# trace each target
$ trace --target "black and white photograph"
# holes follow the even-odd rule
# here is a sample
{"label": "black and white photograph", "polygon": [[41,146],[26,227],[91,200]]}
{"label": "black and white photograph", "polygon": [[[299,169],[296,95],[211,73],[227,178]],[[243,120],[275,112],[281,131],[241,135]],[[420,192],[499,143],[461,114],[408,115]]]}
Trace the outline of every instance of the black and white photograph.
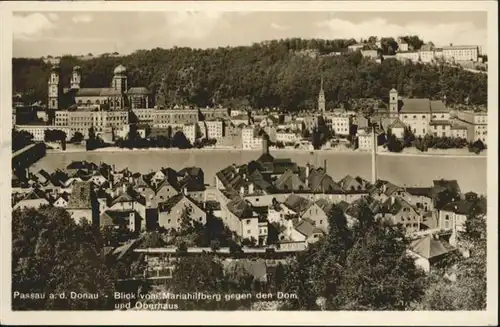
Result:
{"label": "black and white photograph", "polygon": [[[22,317],[38,324],[35,314],[67,313],[73,323],[112,315],[122,324],[196,319],[203,324],[247,324],[370,323],[424,324],[497,324],[497,236],[498,102],[497,3],[488,1],[464,2],[452,10],[447,2],[233,2],[62,2],[2,3],[2,54],[1,174],[2,261],[2,319],[13,323]],[[92,311],[93,317],[75,311]]]}

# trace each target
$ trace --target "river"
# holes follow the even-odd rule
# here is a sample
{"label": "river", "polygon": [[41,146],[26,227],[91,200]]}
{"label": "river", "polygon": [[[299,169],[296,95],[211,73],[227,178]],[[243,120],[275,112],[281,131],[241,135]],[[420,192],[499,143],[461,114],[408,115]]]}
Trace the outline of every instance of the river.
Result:
{"label": "river", "polygon": [[[170,167],[177,170],[190,166],[197,166],[202,168],[205,174],[205,183],[213,184],[215,173],[219,170],[233,163],[242,164],[259,157],[260,151],[224,150],[174,150],[170,151],[85,152],[49,153],[32,167],[35,171],[42,168],[51,171],[57,168],[65,168],[72,160],[85,160],[97,163],[102,162],[113,165],[118,169],[128,167],[131,171],[145,173],[156,170],[162,167]],[[463,192],[472,191],[485,195],[487,191],[486,183],[487,179],[487,158],[472,156],[457,157],[449,156],[432,156],[380,155],[377,158],[377,170],[378,178],[385,179],[402,186],[431,186],[433,179],[457,179]],[[369,180],[371,173],[371,158],[369,153],[321,151],[314,152],[277,150],[270,153],[277,158],[290,158],[302,166],[308,162],[314,165],[323,165],[326,159],[328,172],[335,180],[339,180],[348,174],[361,177]]]}

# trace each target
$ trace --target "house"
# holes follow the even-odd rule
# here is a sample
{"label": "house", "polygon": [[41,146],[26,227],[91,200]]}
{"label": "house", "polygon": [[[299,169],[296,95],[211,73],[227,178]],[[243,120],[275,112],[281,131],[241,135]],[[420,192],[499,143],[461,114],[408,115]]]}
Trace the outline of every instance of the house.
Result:
{"label": "house", "polygon": [[227,259],[222,262],[225,275],[231,278],[231,276],[235,276],[237,279],[239,275],[239,271],[243,270],[253,277],[253,281],[256,281],[262,283],[267,283],[268,279],[268,267],[264,259],[251,260],[245,259],[237,260]]}
{"label": "house", "polygon": [[23,197],[16,203],[14,204],[13,209],[15,209],[38,208],[44,205],[49,205],[50,203],[46,194],[44,191],[38,188],[35,188],[28,193]]}
{"label": "house", "polygon": [[66,208],[69,200],[70,194],[66,192],[64,192],[58,196],[57,197],[53,203],[53,204],[55,207]]}
{"label": "house", "polygon": [[457,250],[447,242],[441,239],[436,235],[429,234],[423,237],[416,239],[412,241],[409,248],[408,253],[415,260],[415,264],[422,269],[427,273],[429,273],[434,265],[439,262],[443,259],[448,255]]}
{"label": "house", "polygon": [[305,198],[299,196],[295,194],[290,194],[282,204],[282,206],[284,213],[291,215],[298,216],[296,217],[301,217],[305,212],[313,203],[309,200]]}
{"label": "house", "polygon": [[434,204],[432,188],[430,187],[406,187],[405,189],[406,195],[405,193],[404,200],[406,201],[416,208],[425,212],[432,211],[434,210]]}
{"label": "house", "polygon": [[182,193],[180,193],[172,197],[158,206],[158,227],[168,230],[180,230],[181,226],[181,217],[185,208],[189,208],[189,216],[192,222],[195,222],[202,225],[205,225],[207,220],[207,216],[204,210],[198,203],[188,196]]}
{"label": "house", "polygon": [[370,214],[376,219],[379,217],[382,211],[382,203],[370,196],[366,195],[350,203],[345,202],[341,204],[337,205],[344,213],[347,221],[347,225],[350,229],[359,222],[359,218],[363,215],[363,208],[367,208]]}
{"label": "house", "polygon": [[146,215],[146,201],[143,196],[136,192],[131,188],[125,188],[124,191],[114,195],[111,199],[109,207],[110,210],[123,210],[121,211],[129,210],[133,210],[138,212],[143,219]]}
{"label": "house", "polygon": [[406,126],[399,118],[395,118],[389,126],[389,130],[390,129],[392,134],[398,139],[403,139],[404,137],[404,132],[406,128]]}
{"label": "house", "polygon": [[404,227],[407,233],[419,232],[420,228],[420,224],[422,220],[422,216],[416,209],[403,199],[395,197],[392,197],[384,203],[383,207],[388,209],[383,211],[382,217],[390,222],[394,225],[400,225]]}
{"label": "house", "polygon": [[123,227],[133,232],[138,232],[145,229],[145,224],[144,220],[137,211],[133,210],[106,210],[100,215],[99,224],[100,228],[113,227],[118,228]]}
{"label": "house", "polygon": [[251,204],[240,196],[236,196],[234,199],[227,203],[227,205],[223,207],[222,214],[224,223],[228,226],[228,228],[241,238],[243,240],[249,240],[258,243],[260,238],[265,238],[260,236],[259,226],[263,223],[267,224],[267,220],[263,221],[253,209]]}
{"label": "house", "polygon": [[301,219],[295,218],[293,219],[289,219],[286,223],[285,228],[281,228],[281,231],[279,235],[279,240],[282,241],[303,242],[310,243],[314,243],[318,241],[323,234],[322,230],[314,226],[314,222],[308,219]]}
{"label": "house", "polygon": [[472,203],[466,200],[460,200],[458,201],[450,202],[442,207],[439,211],[438,227],[443,230],[455,230],[459,232],[466,232],[466,225],[467,217],[473,212],[471,212],[473,208]]}
{"label": "house", "polygon": [[319,199],[314,203],[302,214],[302,218],[312,221],[314,226],[321,230],[322,232],[327,233],[328,231],[328,216],[334,205],[326,199]]}
{"label": "house", "polygon": [[82,182],[78,181],[73,184],[72,191],[65,209],[70,213],[70,216],[76,221],[74,222],[80,223],[82,219],[86,220],[90,224],[95,224],[98,219],[98,205],[94,195],[92,193],[92,184],[89,182]]}
{"label": "house", "polygon": [[[158,205],[166,201],[180,193],[176,187],[176,186],[171,183],[168,179],[164,179],[163,181],[159,183],[154,191],[153,197],[149,199],[149,207],[158,207]],[[146,189],[145,196],[150,195],[150,191]]]}

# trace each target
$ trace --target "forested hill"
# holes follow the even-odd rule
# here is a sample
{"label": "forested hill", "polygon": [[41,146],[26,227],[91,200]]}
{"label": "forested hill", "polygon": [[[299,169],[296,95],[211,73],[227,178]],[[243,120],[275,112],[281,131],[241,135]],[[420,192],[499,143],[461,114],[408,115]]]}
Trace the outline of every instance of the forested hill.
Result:
{"label": "forested hill", "polygon": [[[114,68],[119,64],[125,65],[129,73],[129,86],[147,86],[154,92],[160,105],[191,104],[205,107],[220,104],[224,106],[249,104],[253,108],[274,107],[292,110],[315,108],[322,74],[328,107],[336,106],[338,102],[357,98],[386,97],[393,86],[404,96],[413,97],[440,98],[445,94],[449,103],[463,103],[469,96],[469,104],[487,104],[487,75],[468,72],[462,69],[440,65],[434,66],[417,63],[403,63],[393,59],[383,60],[382,65],[364,58],[358,53],[327,55],[331,51],[338,51],[352,40],[336,40],[330,43],[302,40],[294,43],[288,40],[261,43],[243,47],[229,47],[205,50],[185,48],[142,50],[123,57],[100,57],[89,60],[80,60],[74,57],[66,56],[61,58],[62,80],[64,86],[68,85],[73,65],[82,66],[82,87],[105,87],[110,85]],[[38,59],[13,58],[13,91],[25,93],[29,101],[42,99],[46,103],[50,65]],[[303,54],[308,49],[318,50],[320,55],[316,58]]]}

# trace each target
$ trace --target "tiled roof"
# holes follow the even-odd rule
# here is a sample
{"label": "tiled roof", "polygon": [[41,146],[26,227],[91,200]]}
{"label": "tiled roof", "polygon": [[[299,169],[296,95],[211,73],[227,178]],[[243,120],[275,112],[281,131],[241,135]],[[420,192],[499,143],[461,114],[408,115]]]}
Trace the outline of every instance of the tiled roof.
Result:
{"label": "tiled roof", "polygon": [[431,198],[432,187],[408,187],[404,189],[406,190],[405,191],[411,195],[418,196],[423,196]]}
{"label": "tiled roof", "polygon": [[328,214],[333,207],[333,203],[332,203],[326,199],[322,198],[320,199],[319,199],[315,202],[324,212]]}
{"label": "tiled roof", "polygon": [[446,107],[446,105],[440,100],[432,100],[430,101],[431,111],[433,113],[449,113],[450,111],[450,109]]}
{"label": "tiled roof", "polygon": [[455,250],[453,247],[446,242],[437,239],[432,235],[428,235],[422,238],[418,239],[411,242],[410,249],[414,252],[427,259],[431,259],[439,257],[445,254]]}
{"label": "tiled roof", "polygon": [[400,110],[401,113],[429,113],[431,112],[431,108],[429,99],[405,99],[403,100],[402,101],[402,106]]}
{"label": "tiled roof", "polygon": [[250,203],[249,203],[244,199],[240,197],[238,197],[228,203],[227,206],[228,210],[233,213],[237,217],[242,219],[246,218],[250,218],[254,217],[253,210],[253,209]]}
{"label": "tiled roof", "polygon": [[396,128],[404,128],[402,129],[406,128],[406,126],[401,120],[397,119],[396,119],[390,124],[389,128],[395,129]]}
{"label": "tiled roof", "polygon": [[448,125],[450,126],[453,124],[448,120],[431,120],[429,123],[429,125],[434,126]]}
{"label": "tiled roof", "polygon": [[451,202],[445,205],[440,210],[452,212],[459,214],[465,215],[469,214],[473,204],[468,201],[464,200],[460,200],[460,201]]}
{"label": "tiled roof", "polygon": [[306,190],[307,186],[300,180],[298,176],[294,174],[291,170],[287,170],[274,182],[274,186],[279,190],[287,190],[292,191]]}
{"label": "tiled roof", "polygon": [[67,208],[70,209],[92,209],[92,203],[91,184],[88,182],[82,182],[77,181],[73,185],[71,194],[68,201]]}
{"label": "tiled roof", "polygon": [[115,88],[81,88],[75,91],[75,95],[76,97],[81,96],[86,96],[84,97],[93,96],[101,97],[108,96],[118,96],[122,93],[118,90],[113,89]]}
{"label": "tiled roof", "polygon": [[145,87],[132,87],[128,89],[127,94],[130,95],[148,95],[152,93]]}
{"label": "tiled roof", "polygon": [[282,204],[288,208],[299,214],[300,214],[307,210],[312,204],[312,202],[307,199],[306,199],[295,194],[290,194]]}
{"label": "tiled roof", "polygon": [[298,222],[298,223],[294,225],[295,230],[296,230],[303,235],[307,237],[311,237],[312,235],[316,233],[320,233],[320,230],[318,229],[311,223],[307,220],[303,219]]}

